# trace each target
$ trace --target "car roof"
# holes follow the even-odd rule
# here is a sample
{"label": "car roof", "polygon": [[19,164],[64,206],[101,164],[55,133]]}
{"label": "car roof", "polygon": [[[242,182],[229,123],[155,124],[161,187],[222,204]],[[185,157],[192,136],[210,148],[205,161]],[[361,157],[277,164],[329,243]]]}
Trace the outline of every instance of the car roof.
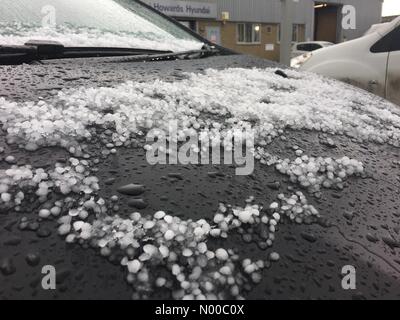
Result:
{"label": "car roof", "polygon": [[295,43],[295,45],[308,44],[333,44],[333,43],[326,41],[307,41],[303,42],[299,42]]}

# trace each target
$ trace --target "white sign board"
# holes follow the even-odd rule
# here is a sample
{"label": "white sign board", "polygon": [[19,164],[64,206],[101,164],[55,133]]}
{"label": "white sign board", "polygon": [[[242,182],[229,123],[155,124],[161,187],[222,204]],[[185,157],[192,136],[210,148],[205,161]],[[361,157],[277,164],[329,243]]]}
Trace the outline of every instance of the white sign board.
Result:
{"label": "white sign board", "polygon": [[169,16],[177,17],[200,18],[209,18],[216,19],[218,15],[217,12],[217,7],[216,3],[196,2],[189,1],[169,0],[143,0],[143,1],[157,10]]}
{"label": "white sign board", "polygon": [[274,44],[266,44],[265,46],[265,50],[268,51],[274,51]]}

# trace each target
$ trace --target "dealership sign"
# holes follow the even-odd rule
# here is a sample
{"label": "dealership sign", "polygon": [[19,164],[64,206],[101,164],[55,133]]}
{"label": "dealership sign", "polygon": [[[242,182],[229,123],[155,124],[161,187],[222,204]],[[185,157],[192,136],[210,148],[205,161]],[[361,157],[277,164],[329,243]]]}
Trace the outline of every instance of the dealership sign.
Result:
{"label": "dealership sign", "polygon": [[190,1],[168,0],[144,0],[144,2],[148,4],[157,10],[167,15],[175,17],[182,17],[205,18],[217,18],[217,6],[215,3],[195,2]]}

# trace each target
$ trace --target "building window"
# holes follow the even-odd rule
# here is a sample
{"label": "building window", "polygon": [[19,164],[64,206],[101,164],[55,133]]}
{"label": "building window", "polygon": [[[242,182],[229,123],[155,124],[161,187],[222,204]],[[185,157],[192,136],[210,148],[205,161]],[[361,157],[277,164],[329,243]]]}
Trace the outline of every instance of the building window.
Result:
{"label": "building window", "polygon": [[261,41],[261,25],[259,24],[247,23],[240,23],[238,24],[237,25],[237,42],[240,44],[259,44]]}
{"label": "building window", "polygon": [[192,31],[197,32],[197,25],[196,21],[190,20],[178,20],[181,24],[192,30]]}
{"label": "building window", "polygon": [[292,41],[293,42],[299,42],[300,36],[300,25],[297,24],[293,24]]}
{"label": "building window", "polygon": [[[301,24],[293,24],[292,38],[292,42],[297,42],[301,41]],[[280,43],[281,39],[281,28],[279,24],[278,26],[278,43]]]}

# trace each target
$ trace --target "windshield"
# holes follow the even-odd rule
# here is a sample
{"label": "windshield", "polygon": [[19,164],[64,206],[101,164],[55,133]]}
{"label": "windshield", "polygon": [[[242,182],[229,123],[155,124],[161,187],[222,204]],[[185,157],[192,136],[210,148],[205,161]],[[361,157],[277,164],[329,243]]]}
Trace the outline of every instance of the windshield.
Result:
{"label": "windshield", "polygon": [[0,0],[0,45],[22,45],[29,40],[41,40],[58,41],[65,46],[92,47],[125,47],[146,49],[180,51],[201,49],[203,43],[172,23],[133,0]]}

